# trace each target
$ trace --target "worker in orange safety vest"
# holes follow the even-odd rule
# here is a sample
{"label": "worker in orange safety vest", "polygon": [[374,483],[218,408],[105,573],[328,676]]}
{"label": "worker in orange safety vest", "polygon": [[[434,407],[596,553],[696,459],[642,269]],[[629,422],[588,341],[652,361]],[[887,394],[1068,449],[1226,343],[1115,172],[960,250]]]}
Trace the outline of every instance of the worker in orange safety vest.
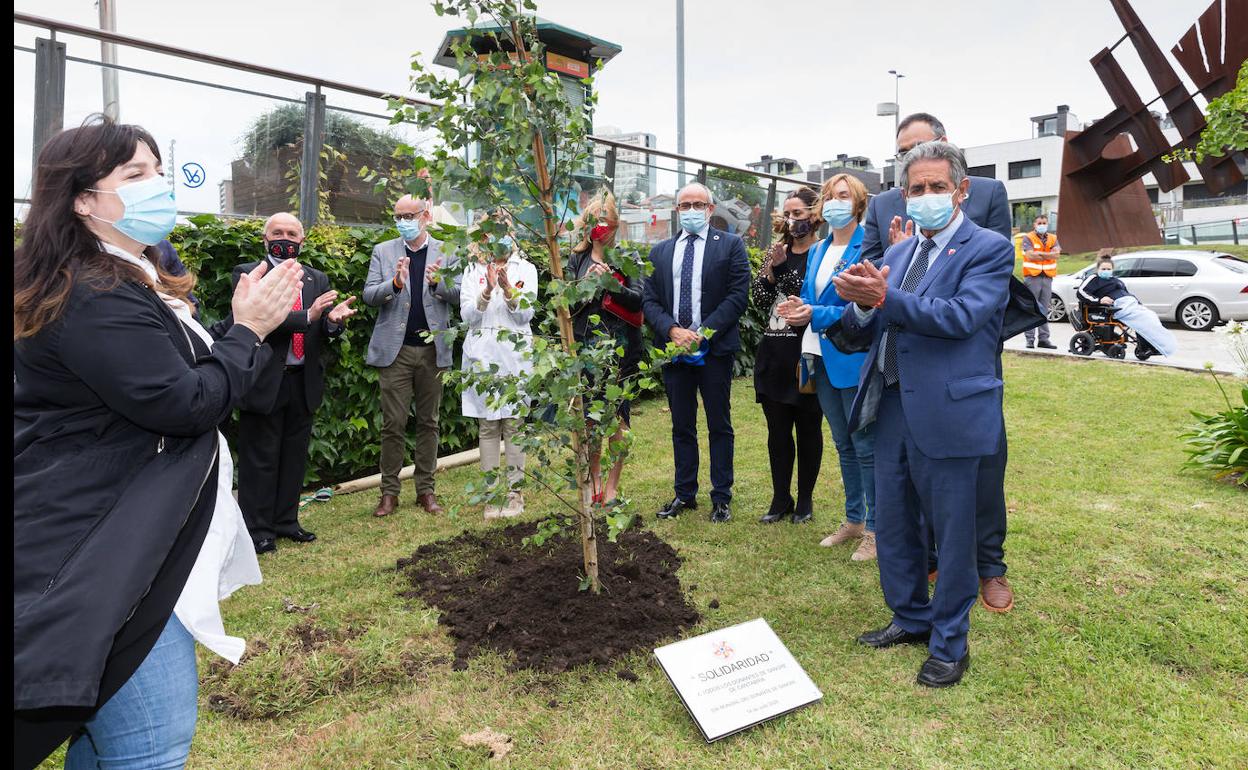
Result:
{"label": "worker in orange safety vest", "polygon": [[[1052,281],[1057,275],[1057,264],[1061,250],[1055,235],[1048,232],[1048,217],[1042,214],[1035,218],[1033,230],[1022,237],[1023,259],[1023,282],[1032,292],[1041,308],[1047,311],[1051,305]],[[1038,342],[1036,341],[1037,329],[1029,329],[1024,333],[1027,348],[1039,347],[1049,349],[1057,349],[1050,339],[1049,325],[1046,323],[1038,327]]]}

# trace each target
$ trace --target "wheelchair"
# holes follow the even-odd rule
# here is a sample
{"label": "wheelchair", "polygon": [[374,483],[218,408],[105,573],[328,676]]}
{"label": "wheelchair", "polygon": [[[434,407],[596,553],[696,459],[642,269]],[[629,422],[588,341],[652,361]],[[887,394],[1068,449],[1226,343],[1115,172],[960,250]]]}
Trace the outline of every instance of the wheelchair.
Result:
{"label": "wheelchair", "polygon": [[1146,340],[1139,336],[1124,323],[1115,318],[1115,307],[1089,303],[1080,298],[1078,313],[1070,315],[1070,321],[1076,332],[1070,340],[1069,349],[1073,355],[1090,356],[1099,350],[1109,358],[1120,360],[1125,359],[1128,346],[1134,345],[1134,356],[1142,362],[1158,352]]}

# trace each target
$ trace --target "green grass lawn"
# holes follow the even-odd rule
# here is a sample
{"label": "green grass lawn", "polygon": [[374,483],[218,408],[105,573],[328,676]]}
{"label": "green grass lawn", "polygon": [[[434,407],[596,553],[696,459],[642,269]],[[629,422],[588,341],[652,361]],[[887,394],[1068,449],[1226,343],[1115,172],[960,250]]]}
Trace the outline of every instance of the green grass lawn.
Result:
{"label": "green grass lawn", "polygon": [[[1007,616],[973,611],[970,644],[974,664],[961,686],[938,692],[912,682],[926,651],[918,647],[877,651],[855,645],[856,634],[887,622],[875,564],[850,562],[851,548],[822,549],[816,543],[840,521],[841,485],[834,450],[828,440],[813,526],[756,524],[770,496],[764,424],[747,379],[736,382],[733,407],[737,436],[735,520],[715,527],[701,514],[658,523],[651,513],[671,496],[670,424],[659,400],[639,405],[636,453],[624,481],[646,524],[672,543],[686,560],[678,575],[704,619],[696,633],[763,616],[825,693],[821,703],[711,746],[705,744],[663,675],[644,650],[622,661],[640,676],[628,683],[611,671],[579,670],[563,675],[511,672],[498,656],[477,657],[465,671],[451,671],[452,643],[431,608],[399,598],[395,560],[422,544],[485,525],[476,511],[453,518],[418,513],[409,487],[397,516],[373,519],[374,492],[339,497],[306,511],[303,522],[321,537],[313,546],[283,545],[262,561],[265,584],[243,590],[224,605],[227,629],[270,646],[221,682],[221,668],[201,649],[201,716],[189,766],[193,768],[840,768],[1243,768],[1248,759],[1248,495],[1180,468],[1179,434],[1191,409],[1211,411],[1222,403],[1212,380],[1202,375],[1109,362],[1006,356],[1006,410],[1010,437],[1008,562],[1018,604]],[[289,633],[309,616],[283,611],[284,599],[315,608],[315,622],[329,629],[368,629],[302,655]],[[513,750],[501,763],[461,744],[458,736],[488,727],[511,736]],[[224,692],[251,708],[284,716],[245,720],[210,710],[208,700]],[[453,502],[473,469],[457,469],[438,479],[441,496]],[[530,517],[552,506],[532,496]]]}

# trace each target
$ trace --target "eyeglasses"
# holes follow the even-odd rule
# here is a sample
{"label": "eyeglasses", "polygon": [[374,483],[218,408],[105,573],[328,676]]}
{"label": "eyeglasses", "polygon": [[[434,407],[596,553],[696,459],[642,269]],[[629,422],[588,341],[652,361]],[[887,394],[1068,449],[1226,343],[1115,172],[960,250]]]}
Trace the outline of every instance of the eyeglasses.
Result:
{"label": "eyeglasses", "polygon": [[395,222],[402,221],[408,221],[406,222],[414,221],[428,212],[428,208],[419,212],[413,213],[396,214],[394,217]]}
{"label": "eyeglasses", "polygon": [[697,201],[695,202],[683,202],[677,205],[677,209],[683,212],[691,210],[700,211],[704,211],[711,205],[702,201]]}

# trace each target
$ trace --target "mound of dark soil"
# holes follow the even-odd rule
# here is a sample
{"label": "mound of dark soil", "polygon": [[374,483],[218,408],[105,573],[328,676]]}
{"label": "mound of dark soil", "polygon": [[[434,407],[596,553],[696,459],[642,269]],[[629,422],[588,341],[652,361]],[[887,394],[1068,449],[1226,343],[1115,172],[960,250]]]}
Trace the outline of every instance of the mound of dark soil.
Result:
{"label": "mound of dark soil", "polygon": [[686,602],[675,572],[682,561],[673,548],[648,531],[631,530],[620,535],[616,544],[606,541],[605,528],[599,538],[599,569],[603,592],[597,595],[579,589],[583,568],[579,537],[555,538],[539,547],[522,545],[522,540],[536,531],[535,523],[521,523],[502,529],[465,533],[455,538],[421,546],[410,558],[398,559],[398,568],[410,581],[411,589],[402,596],[421,599],[440,610],[440,619],[457,641],[454,668],[466,668],[468,658],[483,648],[514,655],[513,667],[559,672],[584,663],[602,666],[630,651],[650,648],[698,622],[698,612]]}

